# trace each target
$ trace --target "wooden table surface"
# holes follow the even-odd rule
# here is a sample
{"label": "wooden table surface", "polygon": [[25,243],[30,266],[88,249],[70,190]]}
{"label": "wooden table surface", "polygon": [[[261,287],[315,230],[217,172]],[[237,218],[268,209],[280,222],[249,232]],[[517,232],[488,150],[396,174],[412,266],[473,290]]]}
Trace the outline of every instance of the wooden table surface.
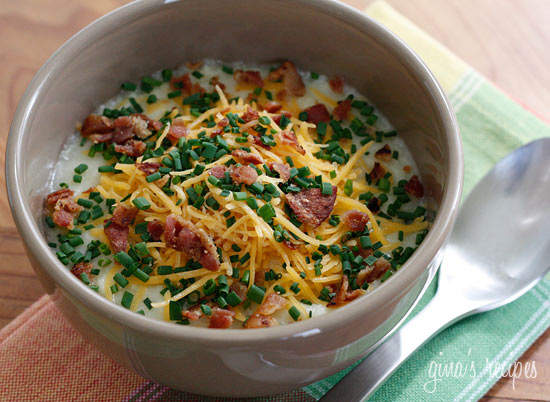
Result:
{"label": "wooden table surface", "polygon": [[[450,1],[420,0],[387,0],[391,5],[442,43],[487,77],[512,97],[546,121],[550,121],[550,53],[547,48],[550,43],[550,0],[455,0]],[[54,50],[80,29],[100,16],[127,2],[123,0],[16,0],[0,0],[0,161],[4,164],[5,145],[11,120],[20,97],[33,75]],[[42,290],[26,258],[22,244],[10,214],[4,183],[4,172],[2,168],[0,201],[0,329],[43,294]],[[484,401],[509,401],[513,400],[550,401],[550,331],[546,331],[532,347],[521,357],[521,361],[536,361],[538,376],[533,379],[516,381],[514,390],[510,379],[501,379],[485,396]],[[363,10],[372,0],[345,0],[349,4]]]}

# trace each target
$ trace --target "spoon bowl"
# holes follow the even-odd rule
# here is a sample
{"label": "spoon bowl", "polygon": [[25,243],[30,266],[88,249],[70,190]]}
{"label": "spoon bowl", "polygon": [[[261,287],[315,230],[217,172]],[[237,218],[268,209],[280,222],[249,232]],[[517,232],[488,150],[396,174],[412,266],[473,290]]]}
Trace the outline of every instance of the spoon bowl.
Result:
{"label": "spoon bowl", "polygon": [[472,314],[491,310],[515,300],[533,287],[550,270],[550,207],[550,138],[544,138],[530,143],[514,151],[503,159],[477,184],[463,204],[448,242],[440,269],[436,294],[424,309],[397,331],[391,338],[376,349],[323,397],[321,402],[360,401],[369,396],[420,347],[439,332],[454,323]]}

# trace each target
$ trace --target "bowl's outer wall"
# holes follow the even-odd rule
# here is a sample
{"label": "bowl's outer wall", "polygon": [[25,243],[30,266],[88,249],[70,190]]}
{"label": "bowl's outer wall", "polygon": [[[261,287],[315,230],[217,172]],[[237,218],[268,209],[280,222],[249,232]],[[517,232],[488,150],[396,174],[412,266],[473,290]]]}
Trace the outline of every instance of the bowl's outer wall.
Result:
{"label": "bowl's outer wall", "polygon": [[[426,281],[427,268],[446,238],[454,220],[461,189],[462,169],[461,150],[455,121],[437,84],[412,53],[379,26],[345,6],[330,1],[250,0],[217,1],[211,0],[189,0],[166,3],[156,0],[133,3],[100,20],[80,33],[50,59],[31,84],[18,109],[10,135],[7,159],[8,190],[14,217],[28,249],[31,261],[45,288],[74,326],[115,360],[160,383],[193,392],[215,395],[249,396],[278,392],[315,381],[335,372],[356,360],[393,328],[409,310]],[[301,68],[339,76],[368,96],[392,122],[413,152],[429,197],[430,206],[436,211],[444,206],[425,242],[405,267],[380,289],[328,316],[293,325],[296,330],[281,328],[240,332],[201,331],[195,328],[174,328],[163,323],[155,324],[140,317],[130,317],[118,307],[111,306],[73,278],[48,249],[42,236],[43,200],[52,166],[68,136],[74,132],[74,126],[99,105],[117,93],[121,82],[138,79],[157,70],[204,58],[268,62],[291,59]]]}

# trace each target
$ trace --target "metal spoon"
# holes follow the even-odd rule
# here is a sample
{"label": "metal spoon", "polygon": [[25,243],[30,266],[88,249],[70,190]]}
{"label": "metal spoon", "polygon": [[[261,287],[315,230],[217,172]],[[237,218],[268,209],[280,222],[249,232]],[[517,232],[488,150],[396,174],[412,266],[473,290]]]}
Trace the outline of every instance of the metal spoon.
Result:
{"label": "metal spoon", "polygon": [[530,143],[514,151],[498,163],[474,188],[462,206],[455,226],[450,237],[440,269],[437,292],[425,308],[372,353],[323,397],[320,402],[356,402],[368,397],[396,371],[414,352],[435,335],[452,324],[470,315],[491,310],[513,301],[533,287],[550,270],[550,138],[544,138]]}

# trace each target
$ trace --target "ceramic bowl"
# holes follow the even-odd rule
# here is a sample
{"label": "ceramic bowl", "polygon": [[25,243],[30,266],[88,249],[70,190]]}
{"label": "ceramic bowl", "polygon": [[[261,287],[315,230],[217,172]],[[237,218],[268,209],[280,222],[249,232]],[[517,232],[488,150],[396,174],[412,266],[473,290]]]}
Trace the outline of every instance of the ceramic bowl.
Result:
{"label": "ceramic bowl", "polygon": [[[458,127],[448,102],[436,80],[416,54],[393,34],[361,13],[341,3],[328,0],[180,0],[148,0],[134,2],[99,19],[75,35],[49,59],[35,76],[21,99],[12,124],[7,149],[6,175],[11,209],[34,268],[44,288],[70,323],[105,354],[144,377],[174,388],[195,393],[223,396],[254,396],[281,392],[308,384],[335,373],[362,357],[390,333],[412,308],[427,280],[429,269],[439,263],[445,241],[454,223],[462,187],[463,162]],[[290,325],[257,330],[217,330],[182,326],[152,320],[126,310],[102,297],[82,284],[57,259],[45,240],[43,201],[48,191],[46,183],[65,141],[74,131],[74,125],[119,91],[121,81],[135,80],[154,71],[203,58],[212,58],[230,61],[276,62],[289,58],[300,68],[333,76],[338,75],[367,96],[390,120],[408,145],[420,170],[428,198],[429,207],[437,214],[427,238],[405,265],[378,289],[332,313]]]}

